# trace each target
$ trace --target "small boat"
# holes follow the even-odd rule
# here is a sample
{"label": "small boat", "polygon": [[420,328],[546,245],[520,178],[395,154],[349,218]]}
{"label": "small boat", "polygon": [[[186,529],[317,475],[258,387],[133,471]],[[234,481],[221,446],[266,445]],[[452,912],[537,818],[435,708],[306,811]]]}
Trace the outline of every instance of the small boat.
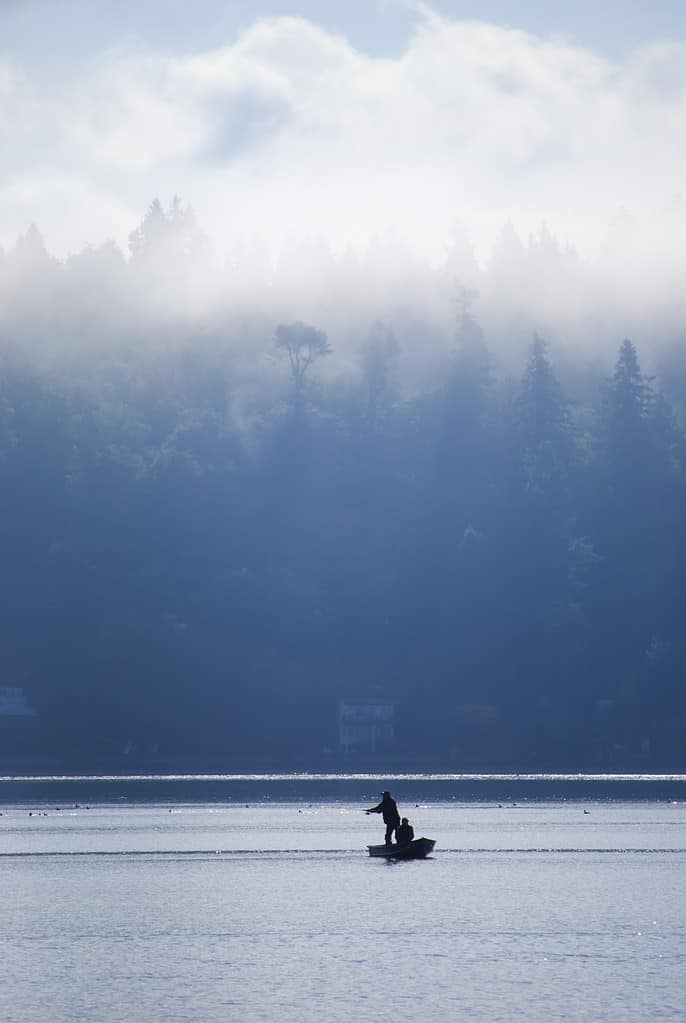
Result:
{"label": "small boat", "polygon": [[420,859],[425,858],[433,851],[435,844],[435,840],[428,839],[424,837],[420,837],[408,843],[401,845],[396,844],[370,845],[368,847],[370,857],[381,857],[387,859]]}

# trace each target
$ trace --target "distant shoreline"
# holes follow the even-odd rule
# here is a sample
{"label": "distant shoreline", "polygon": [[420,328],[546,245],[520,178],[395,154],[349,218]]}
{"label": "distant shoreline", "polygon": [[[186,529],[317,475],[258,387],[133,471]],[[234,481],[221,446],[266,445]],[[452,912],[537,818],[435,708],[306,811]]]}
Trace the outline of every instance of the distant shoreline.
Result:
{"label": "distant shoreline", "polygon": [[78,782],[99,781],[156,782],[187,781],[210,782],[241,781],[285,781],[294,782],[392,780],[400,781],[443,782],[546,782],[550,781],[592,783],[599,782],[675,782],[686,783],[686,773],[660,772],[486,772],[319,772],[286,772],[167,773],[105,774],[88,773],[82,774],[18,774],[0,775],[0,783],[11,782]]}
{"label": "distant shoreline", "polygon": [[404,803],[447,802],[518,806],[527,802],[662,801],[683,803],[686,799],[686,774],[606,773],[412,773],[377,772],[333,773],[205,773],[201,774],[157,773],[123,774],[21,774],[0,776],[0,804],[87,805],[137,803],[188,804],[207,803],[243,804],[298,803],[329,801],[367,804],[384,788],[388,787]]}

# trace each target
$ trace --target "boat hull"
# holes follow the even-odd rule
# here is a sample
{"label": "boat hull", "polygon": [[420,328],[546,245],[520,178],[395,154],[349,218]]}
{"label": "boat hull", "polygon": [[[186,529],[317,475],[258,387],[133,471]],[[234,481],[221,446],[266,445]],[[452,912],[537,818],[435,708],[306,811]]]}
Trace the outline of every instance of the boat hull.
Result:
{"label": "boat hull", "polygon": [[413,840],[413,841],[404,845],[369,845],[368,850],[371,857],[399,860],[404,859],[424,859],[433,851],[436,841],[422,837]]}

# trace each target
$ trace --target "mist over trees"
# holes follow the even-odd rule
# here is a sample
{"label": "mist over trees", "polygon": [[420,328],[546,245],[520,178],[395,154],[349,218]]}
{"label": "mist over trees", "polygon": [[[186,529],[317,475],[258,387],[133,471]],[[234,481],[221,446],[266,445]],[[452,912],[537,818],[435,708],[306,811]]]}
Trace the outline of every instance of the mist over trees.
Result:
{"label": "mist over trees", "polygon": [[[336,705],[341,698],[387,696],[397,703],[395,763],[452,767],[683,767],[686,732],[686,458],[683,323],[660,323],[652,339],[644,313],[621,315],[591,287],[592,272],[546,234],[523,244],[509,227],[485,270],[466,251],[447,253],[445,265],[429,267],[387,241],[363,254],[334,254],[315,241],[275,260],[250,246],[218,266],[190,207],[175,199],[166,210],[157,199],[130,237],[128,254],[108,243],[56,261],[33,226],[0,260],[0,447],[3,685],[23,687],[40,713],[30,752],[95,762],[106,755],[213,758],[316,767],[337,754]],[[622,319],[645,340],[626,339]],[[584,301],[572,314],[567,307],[572,293]]]}

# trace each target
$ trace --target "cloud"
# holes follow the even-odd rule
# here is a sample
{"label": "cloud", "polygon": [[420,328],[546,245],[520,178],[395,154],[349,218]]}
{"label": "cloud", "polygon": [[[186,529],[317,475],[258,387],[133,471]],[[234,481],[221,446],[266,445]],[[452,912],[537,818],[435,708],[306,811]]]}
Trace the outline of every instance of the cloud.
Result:
{"label": "cloud", "polygon": [[[0,159],[1,242],[6,245],[33,220],[43,226],[50,247],[62,253],[106,232],[123,241],[153,195],[181,194],[192,202],[219,252],[237,237],[261,236],[276,247],[290,237],[320,235],[336,246],[364,243],[393,229],[429,257],[440,258],[458,222],[470,234],[483,258],[508,219],[525,235],[543,224],[590,255],[598,252],[606,237],[608,220],[621,208],[628,209],[656,248],[670,226],[659,213],[681,192],[686,154],[686,46],[650,46],[619,66],[565,41],[483,23],[443,19],[421,4],[419,20],[404,52],[393,60],[360,53],[346,40],[300,18],[260,19],[229,45],[183,58],[162,53],[105,53],[85,68],[80,81],[48,88],[25,79],[9,63],[0,64],[0,123],[5,142]],[[84,194],[84,204],[63,199]]]}

